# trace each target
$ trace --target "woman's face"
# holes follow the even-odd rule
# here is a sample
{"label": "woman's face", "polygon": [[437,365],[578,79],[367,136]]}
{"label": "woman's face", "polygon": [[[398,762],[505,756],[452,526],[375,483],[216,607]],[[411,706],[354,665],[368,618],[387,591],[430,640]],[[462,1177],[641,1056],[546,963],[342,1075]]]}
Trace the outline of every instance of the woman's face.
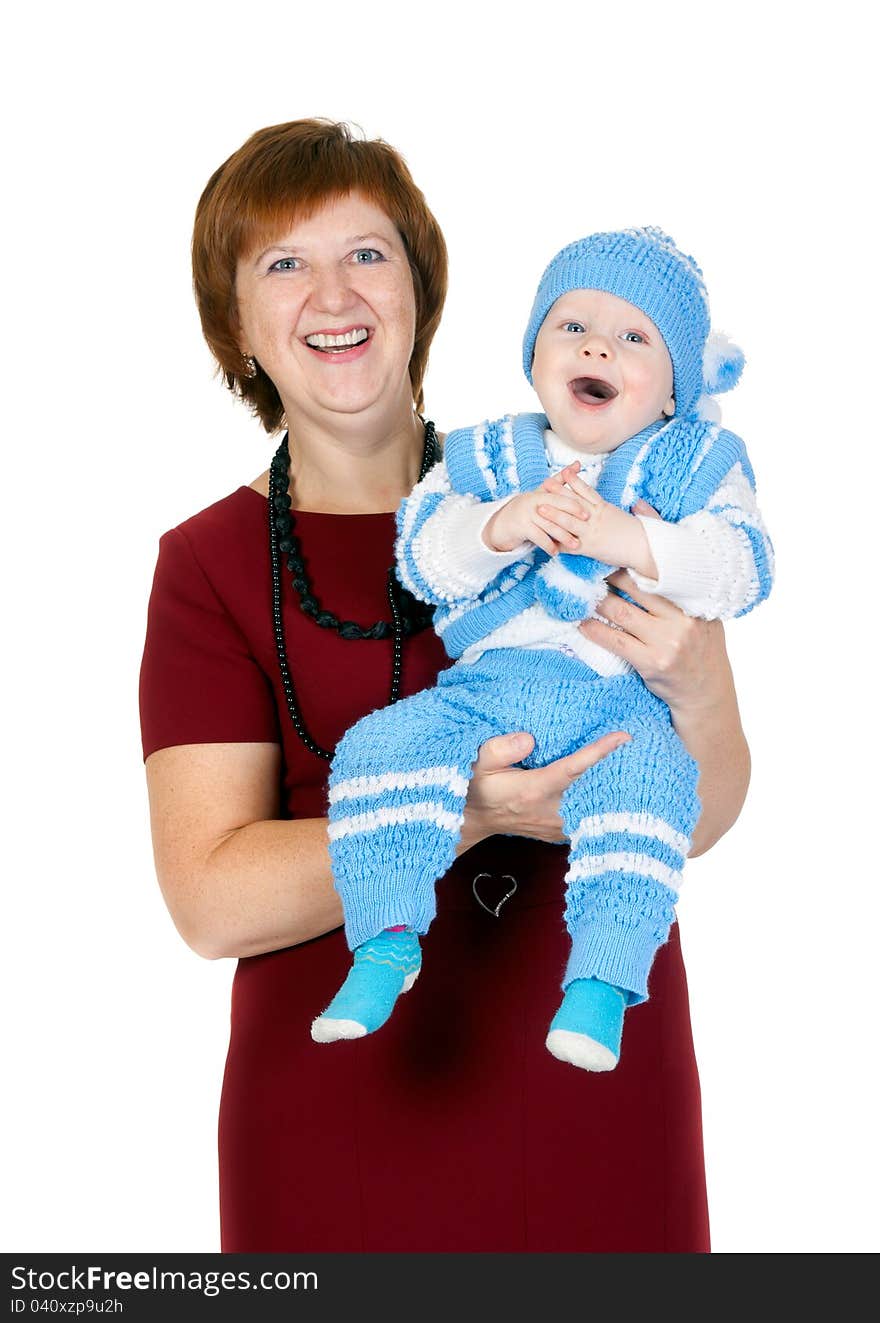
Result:
{"label": "woman's face", "polygon": [[277,238],[270,247],[240,258],[236,278],[240,346],[244,354],[253,355],[279,391],[290,424],[297,416],[332,426],[331,414],[357,414],[370,410],[379,415],[413,403],[408,367],[413,347],[416,317],[413,279],[402,240],[390,218],[360,193],[351,193],[330,203]]}

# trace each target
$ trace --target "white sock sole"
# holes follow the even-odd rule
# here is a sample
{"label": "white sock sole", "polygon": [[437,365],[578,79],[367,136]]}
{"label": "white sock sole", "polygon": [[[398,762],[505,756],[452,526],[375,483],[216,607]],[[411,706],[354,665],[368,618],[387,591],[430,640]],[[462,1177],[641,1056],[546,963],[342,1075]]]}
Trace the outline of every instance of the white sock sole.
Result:
{"label": "white sock sole", "polygon": [[[366,1036],[367,1030],[363,1024],[354,1020],[329,1018],[325,1016],[320,1016],[313,1021],[311,1028],[311,1036],[314,1042],[324,1043],[345,1040],[351,1040]],[[401,994],[410,991],[421,970],[417,970],[405,977],[401,990]]]}
{"label": "white sock sole", "polygon": [[545,1045],[552,1055],[558,1059],[593,1072],[603,1072],[613,1070],[618,1063],[618,1058],[606,1047],[586,1035],[556,1028],[548,1033]]}
{"label": "white sock sole", "polygon": [[360,1038],[366,1035],[367,1031],[365,1026],[354,1020],[336,1019],[327,1018],[322,1016],[317,1018],[311,1025],[311,1036],[314,1042],[323,1043]]}

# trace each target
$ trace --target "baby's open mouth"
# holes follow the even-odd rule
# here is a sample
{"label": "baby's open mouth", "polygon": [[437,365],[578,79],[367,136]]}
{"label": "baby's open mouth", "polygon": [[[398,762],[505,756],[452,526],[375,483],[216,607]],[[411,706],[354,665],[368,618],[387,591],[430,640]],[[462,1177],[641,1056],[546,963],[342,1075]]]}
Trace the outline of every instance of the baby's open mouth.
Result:
{"label": "baby's open mouth", "polygon": [[583,403],[594,405],[605,403],[617,397],[618,391],[608,381],[595,377],[581,377],[570,381],[569,388],[577,400]]}

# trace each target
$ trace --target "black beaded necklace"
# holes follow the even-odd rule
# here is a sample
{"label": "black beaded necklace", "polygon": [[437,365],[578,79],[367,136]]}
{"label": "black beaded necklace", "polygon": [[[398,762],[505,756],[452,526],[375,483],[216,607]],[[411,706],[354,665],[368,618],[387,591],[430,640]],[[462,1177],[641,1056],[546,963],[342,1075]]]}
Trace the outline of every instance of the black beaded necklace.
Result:
{"label": "black beaded necklace", "polygon": [[[432,624],[434,610],[416,598],[397,581],[394,565],[388,570],[387,591],[393,624],[383,620],[365,628],[352,621],[341,621],[332,613],[322,609],[314,595],[294,529],[295,523],[289,491],[289,433],[285,435],[270,464],[268,511],[273,593],[273,628],[282,682],[289,713],[296,732],[309,751],[329,761],[334,754],[320,747],[308,732],[296,698],[287,658],[282,619],[280,557],[285,554],[300,608],[322,628],[334,629],[345,641],[393,638],[392,672],[389,703],[396,702],[400,694],[403,638],[420,632]],[[431,420],[424,420],[424,446],[419,478],[420,482],[439,456],[435,427]]]}

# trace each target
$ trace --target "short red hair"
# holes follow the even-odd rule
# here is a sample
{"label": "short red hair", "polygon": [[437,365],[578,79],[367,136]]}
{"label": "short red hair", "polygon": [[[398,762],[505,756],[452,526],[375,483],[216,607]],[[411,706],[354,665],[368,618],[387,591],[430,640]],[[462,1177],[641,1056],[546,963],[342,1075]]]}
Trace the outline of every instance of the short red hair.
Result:
{"label": "short red hair", "polygon": [[292,223],[309,217],[326,203],[357,189],[388,215],[400,233],[412,271],[416,302],[416,331],[409,371],[416,408],[423,410],[423,384],[429,349],[440,319],[447,289],[447,252],[442,233],[401,156],[383,140],[356,140],[347,124],[317,119],[304,119],[258,130],[214,172],[203,192],[196,211],[192,248],[194,289],[204,335],[229,389],[248,402],[270,434],[283,425],[283,405],[274,384],[258,365],[256,377],[244,376],[244,361],[238,344],[235,281],[238,258],[272,241]]}

